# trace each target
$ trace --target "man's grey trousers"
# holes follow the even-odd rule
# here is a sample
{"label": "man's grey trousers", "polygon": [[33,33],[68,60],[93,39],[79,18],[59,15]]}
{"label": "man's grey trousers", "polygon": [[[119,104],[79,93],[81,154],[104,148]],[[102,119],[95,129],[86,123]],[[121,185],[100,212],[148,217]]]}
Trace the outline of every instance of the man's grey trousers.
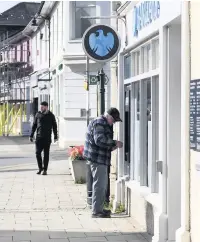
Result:
{"label": "man's grey trousers", "polygon": [[92,200],[92,213],[95,214],[102,213],[103,211],[106,194],[108,182],[108,169],[106,165],[103,165],[95,163],[90,162],[90,166],[93,178]]}

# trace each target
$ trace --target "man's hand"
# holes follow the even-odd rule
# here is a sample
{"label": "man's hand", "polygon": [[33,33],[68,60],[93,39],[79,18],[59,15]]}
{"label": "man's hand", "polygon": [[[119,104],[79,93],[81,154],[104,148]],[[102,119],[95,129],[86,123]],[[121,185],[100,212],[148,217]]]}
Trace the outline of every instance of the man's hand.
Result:
{"label": "man's hand", "polygon": [[112,151],[114,151],[119,148],[116,146],[112,148]]}
{"label": "man's hand", "polygon": [[123,143],[120,141],[116,141],[116,144],[117,148],[122,148],[123,147]]}
{"label": "man's hand", "polygon": [[29,141],[32,142],[33,142],[33,138],[31,137],[29,137]]}

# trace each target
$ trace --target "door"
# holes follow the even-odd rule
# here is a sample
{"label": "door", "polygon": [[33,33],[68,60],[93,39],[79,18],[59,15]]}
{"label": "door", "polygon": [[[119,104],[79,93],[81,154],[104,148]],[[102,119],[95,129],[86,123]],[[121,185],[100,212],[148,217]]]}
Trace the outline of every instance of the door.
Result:
{"label": "door", "polygon": [[125,107],[124,120],[124,130],[125,138],[124,151],[125,149],[124,156],[125,156],[124,158],[125,164],[124,162],[125,168],[124,166],[125,175],[131,176],[130,175],[130,154],[131,150],[130,150],[131,132],[131,85],[127,86],[125,86],[125,96],[124,94],[125,100]]}

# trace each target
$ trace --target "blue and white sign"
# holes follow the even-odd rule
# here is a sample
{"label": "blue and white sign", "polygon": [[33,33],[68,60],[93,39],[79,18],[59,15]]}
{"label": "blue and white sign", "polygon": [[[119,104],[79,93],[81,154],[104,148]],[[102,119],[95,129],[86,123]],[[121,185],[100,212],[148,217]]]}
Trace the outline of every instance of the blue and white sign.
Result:
{"label": "blue and white sign", "polygon": [[134,9],[133,13],[134,23],[134,36],[136,37],[138,36],[138,32],[147,26],[160,17],[160,2],[158,1],[143,1],[135,6]]}
{"label": "blue and white sign", "polygon": [[94,25],[87,29],[83,37],[82,42],[83,47],[84,51],[89,58],[97,62],[107,62],[114,58],[118,53],[120,49],[120,39],[116,31],[109,26],[100,24],[96,25]]}

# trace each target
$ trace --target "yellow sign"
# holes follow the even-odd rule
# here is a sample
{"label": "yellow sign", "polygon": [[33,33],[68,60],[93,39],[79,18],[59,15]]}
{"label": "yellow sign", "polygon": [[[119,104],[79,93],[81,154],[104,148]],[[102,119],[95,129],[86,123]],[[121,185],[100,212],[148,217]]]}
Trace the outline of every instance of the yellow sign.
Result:
{"label": "yellow sign", "polygon": [[88,90],[88,82],[86,81],[84,81],[84,88],[87,92]]}

